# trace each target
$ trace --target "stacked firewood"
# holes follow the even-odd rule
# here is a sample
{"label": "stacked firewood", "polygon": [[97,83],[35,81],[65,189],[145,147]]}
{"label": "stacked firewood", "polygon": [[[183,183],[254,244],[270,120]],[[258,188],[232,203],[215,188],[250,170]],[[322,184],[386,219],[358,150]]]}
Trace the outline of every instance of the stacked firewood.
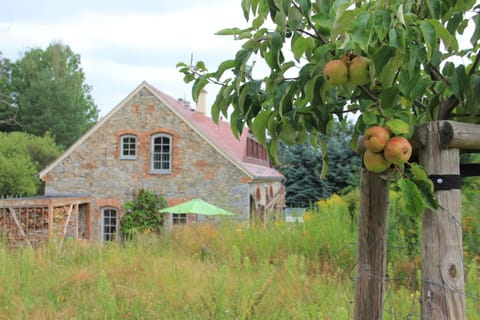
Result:
{"label": "stacked firewood", "polygon": [[65,236],[65,227],[68,219],[68,225],[67,234],[69,234],[73,231],[69,230],[75,228],[76,218],[74,212],[74,208],[70,205],[54,207],[53,212],[53,218],[52,233],[57,237],[61,238]]}
{"label": "stacked firewood", "polygon": [[7,241],[8,247],[13,248],[24,244],[33,245],[42,241],[48,239],[48,207],[17,207],[15,208],[0,208],[0,235]]}

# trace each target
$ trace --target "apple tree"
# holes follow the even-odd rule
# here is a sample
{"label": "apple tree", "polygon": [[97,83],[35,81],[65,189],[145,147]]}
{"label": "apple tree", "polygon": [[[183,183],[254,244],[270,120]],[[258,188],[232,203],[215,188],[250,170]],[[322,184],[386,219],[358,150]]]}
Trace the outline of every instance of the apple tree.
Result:
{"label": "apple tree", "polygon": [[[276,157],[278,142],[301,143],[307,140],[321,147],[323,156],[328,157],[322,135],[329,130],[335,118],[342,120],[354,114],[356,135],[369,138],[366,130],[375,127],[386,129],[396,148],[381,144],[378,151],[364,157],[372,171],[381,173],[366,174],[362,169],[362,190],[368,190],[361,196],[367,209],[359,210],[367,222],[359,221],[359,267],[368,266],[367,270],[359,270],[357,280],[356,292],[355,313],[365,315],[364,319],[381,319],[382,284],[367,274],[372,271],[378,278],[385,277],[384,240],[386,220],[384,205],[388,203],[388,181],[396,179],[403,192],[409,214],[421,214],[425,208],[437,209],[438,202],[426,170],[412,160],[405,162],[411,151],[410,139],[417,124],[430,124],[434,121],[452,119],[465,122],[477,122],[480,105],[480,73],[478,69],[480,58],[480,9],[475,0],[379,0],[375,1],[329,0],[241,0],[241,7],[248,26],[228,28],[218,31],[218,35],[232,36],[243,43],[235,56],[220,63],[214,71],[210,71],[202,61],[177,64],[186,82],[193,82],[192,94],[195,101],[201,90],[209,83],[219,84],[220,88],[212,107],[212,118],[218,122],[220,115],[229,116],[233,133],[238,136],[244,126],[248,126],[260,142],[267,145],[272,159]],[[426,308],[428,299],[442,300],[443,294],[432,294],[422,288],[422,298]],[[363,215],[371,207],[380,208],[381,214]],[[373,251],[371,243],[364,243],[369,239],[375,239],[379,250]],[[367,297],[372,303],[357,303],[359,297]],[[357,139],[353,138],[352,147],[358,151]],[[363,229],[367,229],[368,235],[360,234]],[[385,158],[388,162],[382,169],[382,162]],[[450,275],[458,275],[456,267]],[[366,158],[373,158],[373,167]],[[323,168],[327,169],[325,158]],[[386,179],[378,179],[377,174]]]}
{"label": "apple tree", "polygon": [[[434,120],[460,118],[464,121],[473,121],[480,108],[480,81],[479,63],[480,14],[474,0],[383,0],[371,1],[325,0],[321,1],[299,0],[242,0],[241,5],[248,28],[231,27],[218,31],[218,35],[232,36],[243,43],[235,56],[220,63],[214,72],[209,70],[202,61],[177,64],[186,82],[193,82],[192,95],[195,101],[201,90],[209,83],[219,84],[220,88],[212,107],[212,118],[217,122],[221,115],[230,117],[232,132],[237,136],[245,125],[250,127],[257,139],[268,146],[270,156],[275,159],[279,139],[289,143],[302,143],[308,139],[322,148],[324,156],[328,157],[322,136],[332,125],[335,117],[343,121],[349,114],[354,116],[357,137],[370,127],[380,126],[388,129],[395,136],[411,138],[415,125]],[[413,202],[409,209],[419,213],[426,207],[436,207],[432,186],[420,166],[411,163],[405,171],[403,165],[397,166],[391,172],[404,180],[401,185]],[[352,139],[355,150],[357,139]]]}

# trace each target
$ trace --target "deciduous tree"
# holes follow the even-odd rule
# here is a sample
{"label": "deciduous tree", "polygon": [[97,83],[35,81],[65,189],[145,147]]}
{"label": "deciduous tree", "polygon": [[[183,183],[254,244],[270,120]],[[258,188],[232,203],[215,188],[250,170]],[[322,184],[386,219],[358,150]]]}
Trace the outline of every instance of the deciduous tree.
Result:
{"label": "deciduous tree", "polygon": [[2,104],[1,114],[3,122],[11,117],[12,113],[16,114],[15,123],[5,124],[1,126],[2,131],[22,131],[40,136],[48,132],[54,136],[56,143],[65,147],[70,145],[80,137],[98,118],[98,110],[90,93],[91,87],[85,84],[85,76],[80,64],[80,56],[72,51],[70,47],[57,42],[50,44],[46,50],[38,48],[29,50],[14,64],[4,59],[0,69],[0,88],[2,92],[2,97],[7,98],[6,104]]}
{"label": "deciduous tree", "polygon": [[62,150],[58,148],[51,136],[39,137],[21,132],[4,133],[0,132],[0,195],[6,196],[19,195],[30,196],[38,193],[40,185],[40,181],[37,176],[38,171],[42,169],[57,157],[59,156]]}
{"label": "deciduous tree", "polygon": [[[201,90],[209,83],[220,84],[220,89],[212,108],[213,119],[217,122],[221,115],[230,117],[233,134],[238,135],[246,124],[250,127],[259,141],[268,145],[271,157],[276,157],[279,139],[289,143],[302,143],[308,140],[314,145],[321,146],[323,155],[328,155],[323,137],[335,117],[342,119],[346,113],[357,113],[356,134],[361,135],[370,125],[388,126],[394,135],[410,138],[415,124],[434,120],[454,118],[471,119],[478,113],[480,105],[480,74],[478,70],[479,59],[480,16],[474,0],[432,0],[422,1],[400,0],[355,1],[339,0],[314,1],[304,0],[285,1],[277,0],[242,0],[241,5],[244,16],[250,25],[245,28],[231,27],[219,31],[218,35],[232,36],[243,43],[235,56],[220,63],[215,71],[209,71],[202,61],[178,64],[179,71],[185,73],[185,81],[193,82],[192,95],[196,101]],[[432,185],[417,165],[410,176],[401,165],[394,173],[410,182],[401,184],[417,203],[411,207],[420,212],[426,207],[436,207]],[[325,67],[331,60],[341,60],[350,65],[356,57],[365,57],[370,63],[361,65],[360,69],[369,71],[367,76],[355,69],[356,78],[370,81],[363,85],[354,85],[355,81],[348,81],[344,84],[329,84],[325,77]],[[461,48],[458,39],[469,28],[474,31],[468,36],[468,43]],[[264,73],[255,71],[264,67],[269,71]]]}

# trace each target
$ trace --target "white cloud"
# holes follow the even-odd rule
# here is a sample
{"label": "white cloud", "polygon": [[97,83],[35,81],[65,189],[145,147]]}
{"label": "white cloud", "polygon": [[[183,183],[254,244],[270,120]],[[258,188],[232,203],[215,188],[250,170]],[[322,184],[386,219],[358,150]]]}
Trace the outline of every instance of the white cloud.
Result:
{"label": "white cloud", "polygon": [[75,53],[80,54],[83,68],[86,74],[86,82],[93,86],[93,96],[103,115],[111,109],[130,93],[141,81],[146,80],[171,95],[190,98],[190,86],[183,83],[183,76],[174,68],[178,61],[188,61],[190,54],[194,53],[194,59],[209,61],[212,68],[225,59],[232,57],[240,45],[229,37],[215,36],[215,32],[223,28],[246,25],[238,1],[208,1],[213,5],[196,6],[186,6],[187,1],[180,1],[181,8],[177,10],[171,7],[166,14],[162,12],[139,12],[139,5],[133,10],[101,11],[82,9],[77,16],[69,13],[68,19],[59,16],[58,20],[51,18],[52,13],[47,14],[49,18],[41,19],[41,11],[36,19],[0,19],[0,37],[4,56],[13,60],[17,59],[21,53],[35,47],[45,48],[54,41],[60,41],[70,46]]}

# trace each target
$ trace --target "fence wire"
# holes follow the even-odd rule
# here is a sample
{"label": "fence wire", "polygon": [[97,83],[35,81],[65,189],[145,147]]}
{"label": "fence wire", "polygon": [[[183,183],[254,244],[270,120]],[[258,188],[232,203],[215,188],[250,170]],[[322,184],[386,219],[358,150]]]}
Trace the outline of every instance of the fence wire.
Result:
{"label": "fence wire", "polygon": [[[475,261],[475,257],[468,262],[462,259],[464,274],[464,290],[460,291],[453,289],[444,281],[439,282],[431,279],[426,279],[422,276],[421,265],[416,266],[411,272],[415,276],[393,276],[389,275],[389,252],[387,252],[387,272],[386,277],[370,272],[369,277],[381,282],[386,289],[384,293],[383,310],[384,318],[393,319],[421,319],[420,308],[422,286],[426,284],[433,285],[464,295],[466,299],[467,310],[470,310],[469,319],[480,319],[480,288],[475,284],[468,283],[468,272],[474,272],[478,275],[472,278],[477,279],[480,272],[478,265],[479,261]],[[474,234],[469,232],[463,233],[457,232],[464,227],[461,221],[444,206],[440,206],[438,211],[445,215],[450,221],[458,227],[456,235],[457,241],[461,240],[463,244],[467,239],[469,243],[475,244],[474,248],[469,248],[470,251],[480,255],[480,248],[477,244],[478,240],[474,238]],[[410,291],[411,302],[407,313],[401,314],[393,308],[396,293],[396,289],[402,287]],[[387,246],[388,250],[398,253],[403,251],[410,252],[414,249],[421,253],[421,242],[413,247],[407,246],[393,246],[387,236]],[[351,282],[350,285],[354,285],[358,271],[359,263],[360,259],[358,258],[349,270],[349,276],[347,280]],[[387,233],[395,232],[400,223],[388,224]],[[353,318],[354,301],[353,297],[349,297],[348,306],[349,304],[350,312]],[[339,251],[351,246],[357,246],[357,243],[349,243]],[[377,239],[371,243],[368,249],[377,245]],[[469,263],[477,269],[470,269]],[[468,288],[473,287],[473,291]],[[467,308],[473,304],[473,307]],[[347,287],[346,283],[343,287]]]}

